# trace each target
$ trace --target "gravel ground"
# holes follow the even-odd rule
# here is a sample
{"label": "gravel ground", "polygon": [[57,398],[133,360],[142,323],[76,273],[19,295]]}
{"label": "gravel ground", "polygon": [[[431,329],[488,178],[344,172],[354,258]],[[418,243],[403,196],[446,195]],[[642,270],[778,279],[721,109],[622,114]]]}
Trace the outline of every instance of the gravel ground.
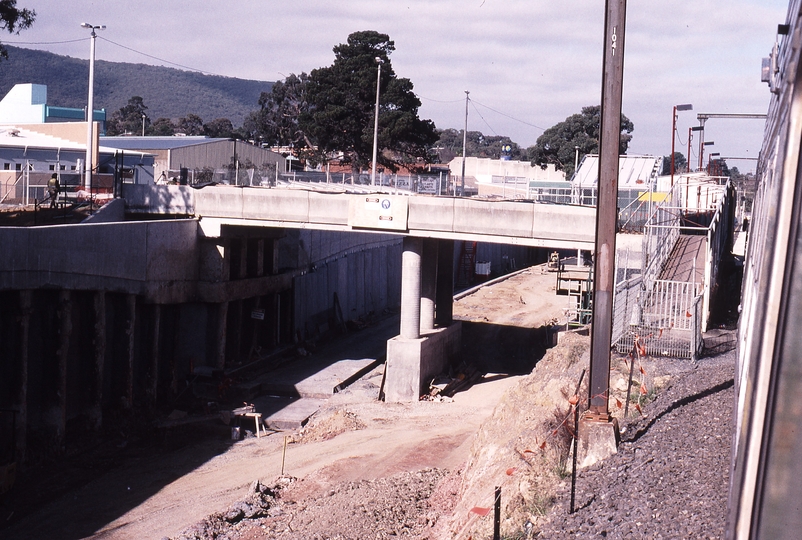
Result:
{"label": "gravel ground", "polygon": [[594,466],[580,471],[577,479],[576,512],[570,515],[570,479],[559,488],[557,502],[545,523],[539,523],[539,538],[723,538],[728,488],[731,440],[733,427],[735,350],[701,360],[697,362],[661,358],[661,371],[673,372],[672,383],[645,409],[646,417],[625,425],[617,454]]}

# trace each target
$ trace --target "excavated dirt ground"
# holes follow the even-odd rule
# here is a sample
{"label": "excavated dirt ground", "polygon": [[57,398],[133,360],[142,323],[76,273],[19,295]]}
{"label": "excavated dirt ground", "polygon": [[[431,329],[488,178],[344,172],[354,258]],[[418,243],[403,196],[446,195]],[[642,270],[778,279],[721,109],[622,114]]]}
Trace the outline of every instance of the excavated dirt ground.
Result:
{"label": "excavated dirt ground", "polygon": [[[331,399],[301,431],[246,439],[235,444],[212,440],[169,451],[144,450],[133,452],[89,481],[77,482],[65,494],[1,532],[4,538],[79,538],[276,539],[492,538],[494,487],[501,487],[502,538],[586,538],[721,537],[732,408],[727,404],[733,357],[731,352],[710,361],[695,362],[636,357],[629,418],[623,418],[630,364],[628,358],[614,358],[611,409],[625,429],[621,452],[608,461],[579,473],[576,513],[568,513],[570,495],[569,452],[573,422],[572,404],[582,372],[588,365],[589,338],[576,333],[561,333],[559,345],[546,351],[550,335],[542,326],[561,321],[568,299],[554,294],[555,276],[536,266],[495,285],[485,287],[455,303],[455,317],[465,321],[464,361],[486,375],[476,384],[450,398],[406,404],[387,404],[376,401],[382,374],[381,367]],[[688,418],[709,417],[704,429],[695,429]],[[709,504],[692,503],[695,492],[711,496]],[[675,510],[661,508],[663,496]],[[581,406],[587,389],[579,390]]]}

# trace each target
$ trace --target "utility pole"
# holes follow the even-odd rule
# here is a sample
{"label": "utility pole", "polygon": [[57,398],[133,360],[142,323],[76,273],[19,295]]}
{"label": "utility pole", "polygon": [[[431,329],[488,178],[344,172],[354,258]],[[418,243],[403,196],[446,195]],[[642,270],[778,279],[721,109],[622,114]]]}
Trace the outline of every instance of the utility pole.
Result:
{"label": "utility pole", "polygon": [[463,135],[463,143],[462,164],[461,179],[460,196],[464,196],[465,179],[466,157],[467,132],[468,122],[468,113],[469,91],[465,91],[466,96],[465,117],[465,121]]}
{"label": "utility pole", "polygon": [[371,186],[375,186],[375,182],[377,165],[378,137],[378,124],[380,97],[381,67],[384,61],[379,57],[375,57],[375,61],[378,67],[377,72],[376,95],[375,105],[374,126],[373,149],[372,158],[371,181]]}
{"label": "utility pole", "polygon": [[85,164],[85,171],[84,186],[87,191],[91,191],[93,164],[94,134],[93,132],[94,102],[93,90],[94,82],[94,72],[95,54],[96,30],[106,29],[104,25],[95,25],[88,23],[82,23],[81,27],[91,29],[90,48],[89,75],[88,92],[88,100],[86,117],[87,121],[87,144]]}
{"label": "utility pole", "polygon": [[583,453],[582,466],[586,466],[617,451],[617,422],[610,416],[608,404],[610,371],[614,276],[616,245],[619,151],[621,125],[626,9],[626,0],[607,0],[606,4],[601,106],[601,116],[595,256],[594,260],[593,301],[589,390],[589,411],[584,415],[579,432]]}

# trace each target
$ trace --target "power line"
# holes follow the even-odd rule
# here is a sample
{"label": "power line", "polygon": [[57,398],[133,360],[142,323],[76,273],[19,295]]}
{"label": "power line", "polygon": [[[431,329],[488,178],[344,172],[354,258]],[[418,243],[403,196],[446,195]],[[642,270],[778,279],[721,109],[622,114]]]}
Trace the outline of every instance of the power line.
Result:
{"label": "power line", "polygon": [[490,110],[505,117],[510,119],[535,128],[545,131],[546,128],[539,126],[504,113],[486,105],[478,102],[474,100],[471,100],[472,102],[477,104]]}
{"label": "power line", "polygon": [[79,42],[84,41],[90,38],[81,38],[77,39],[62,41],[35,42],[26,42],[8,41],[4,41],[5,44],[12,45],[42,45],[65,44]]}
{"label": "power line", "polygon": [[430,101],[440,103],[460,103],[464,100],[462,98],[455,100],[437,100],[420,95],[417,97],[419,97],[428,101]]}
{"label": "power line", "polygon": [[191,67],[169,61],[137,50],[115,42],[106,38],[98,36],[102,40],[110,43],[127,50],[161,62],[188,70],[197,72],[203,74],[220,76],[224,76],[212,72]]}
{"label": "power line", "polygon": [[[98,35],[97,37],[102,40],[124,49],[160,62],[191,71],[203,74],[226,77],[216,73],[187,66],[166,60],[132,48],[103,37]],[[18,42],[4,41],[9,45],[43,45],[66,44],[85,41],[92,38],[81,38],[72,40],[41,42]]]}
{"label": "power line", "polygon": [[482,115],[480,111],[478,110],[474,104],[473,100],[469,100],[471,104],[472,104],[475,111],[479,116],[488,128],[494,135],[498,136],[498,133],[494,130],[493,129]]}

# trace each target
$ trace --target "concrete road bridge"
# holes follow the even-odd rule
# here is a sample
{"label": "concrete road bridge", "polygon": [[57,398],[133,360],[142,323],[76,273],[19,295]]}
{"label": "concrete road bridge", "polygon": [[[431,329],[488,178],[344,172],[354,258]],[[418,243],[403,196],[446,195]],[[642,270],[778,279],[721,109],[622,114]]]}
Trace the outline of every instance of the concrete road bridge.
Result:
{"label": "concrete road bridge", "polygon": [[184,186],[155,186],[127,185],[123,192],[129,213],[156,215],[184,214],[196,216],[205,237],[220,237],[223,226],[296,228],[389,233],[404,235],[402,263],[401,310],[400,335],[388,341],[385,392],[387,401],[412,401],[418,399],[428,380],[439,373],[459,350],[461,339],[461,325],[452,321],[453,272],[453,240],[461,240],[511,244],[558,249],[594,249],[595,208],[537,203],[531,201],[483,200],[443,197],[394,195],[386,193],[349,193],[300,189],[275,189],[217,186],[195,189]]}
{"label": "concrete road bridge", "polygon": [[155,215],[193,215],[197,217],[205,234],[212,237],[217,236],[222,225],[233,225],[392,233],[414,237],[503,243],[559,249],[594,249],[595,208],[537,203],[530,201],[486,200],[446,197],[393,195],[385,193],[350,193],[301,189],[275,189],[222,186],[211,186],[201,189],[178,186],[125,185],[123,192],[128,212]]}

